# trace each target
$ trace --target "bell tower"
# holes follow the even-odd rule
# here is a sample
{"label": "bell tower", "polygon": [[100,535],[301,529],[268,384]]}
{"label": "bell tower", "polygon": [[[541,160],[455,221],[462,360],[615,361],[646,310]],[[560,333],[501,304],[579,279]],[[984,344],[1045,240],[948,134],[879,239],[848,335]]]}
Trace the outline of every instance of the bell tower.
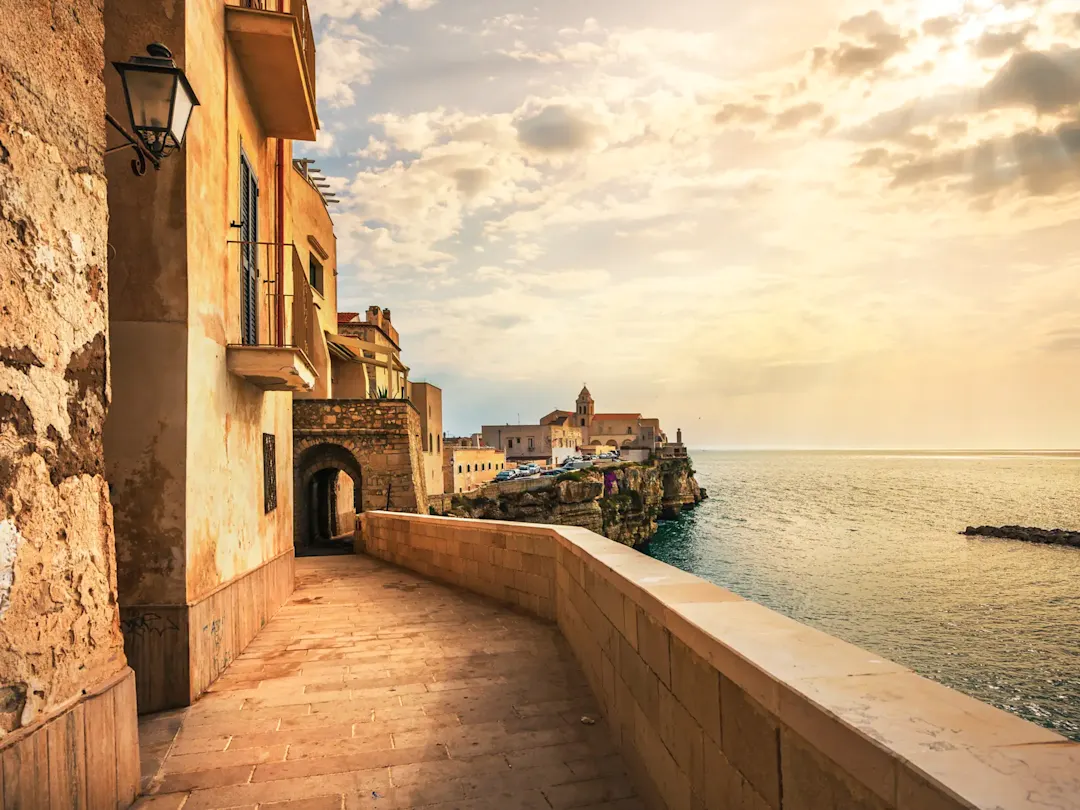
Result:
{"label": "bell tower", "polygon": [[581,429],[583,443],[588,443],[591,425],[595,410],[595,404],[592,396],[587,387],[584,385],[577,398],[576,407],[573,424]]}

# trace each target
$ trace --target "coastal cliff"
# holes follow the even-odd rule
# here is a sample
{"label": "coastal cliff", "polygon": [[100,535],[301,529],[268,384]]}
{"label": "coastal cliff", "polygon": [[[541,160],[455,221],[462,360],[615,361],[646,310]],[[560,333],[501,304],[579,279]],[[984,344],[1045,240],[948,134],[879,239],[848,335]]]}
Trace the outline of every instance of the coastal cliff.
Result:
{"label": "coastal cliff", "polygon": [[683,508],[696,506],[706,495],[696,482],[690,459],[670,459],[646,464],[630,463],[590,468],[563,475],[557,478],[487,485],[472,493],[449,495],[431,499],[434,513],[466,518],[544,523],[584,527],[623,544],[636,547],[645,544],[656,532],[659,520],[677,517]]}

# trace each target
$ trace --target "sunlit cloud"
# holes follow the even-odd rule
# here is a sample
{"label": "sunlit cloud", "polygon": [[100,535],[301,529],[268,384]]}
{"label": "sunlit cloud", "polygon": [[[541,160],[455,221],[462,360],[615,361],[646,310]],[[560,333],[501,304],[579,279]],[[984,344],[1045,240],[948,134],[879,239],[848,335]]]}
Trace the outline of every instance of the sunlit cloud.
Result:
{"label": "sunlit cloud", "polygon": [[[448,413],[462,432],[506,415],[487,410],[507,380],[562,401],[566,379],[604,380],[612,407],[635,407],[627,398],[664,381],[655,401],[675,419],[691,400],[715,418],[707,443],[753,444],[753,437],[726,434],[724,414],[748,408],[738,426],[765,444],[781,403],[818,414],[807,443],[840,441],[846,424],[867,419],[853,403],[894,391],[898,413],[910,414],[911,387],[978,372],[1054,385],[1064,357],[1076,358],[1079,261],[1066,234],[1080,214],[1080,22],[1072,0],[999,3],[971,0],[809,7],[791,0],[770,0],[744,12],[689,0],[661,15],[653,5],[602,0],[583,13],[518,3],[392,3],[375,0],[327,0],[318,6],[321,112],[326,131],[313,147],[343,201],[336,211],[343,308],[392,305],[413,368],[433,379],[471,380],[465,391],[447,391]],[[993,443],[1022,442],[1022,419],[1048,406],[1034,397]],[[757,17],[817,31],[812,39],[789,29],[765,38]],[[919,440],[886,414],[892,444]],[[1080,443],[1079,425],[1065,442]]]}

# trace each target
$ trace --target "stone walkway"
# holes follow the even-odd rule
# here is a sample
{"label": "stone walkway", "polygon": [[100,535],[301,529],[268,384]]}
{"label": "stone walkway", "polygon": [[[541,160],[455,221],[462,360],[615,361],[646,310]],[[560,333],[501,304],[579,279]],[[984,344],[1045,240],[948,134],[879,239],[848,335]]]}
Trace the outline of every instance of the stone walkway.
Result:
{"label": "stone walkway", "polygon": [[[239,807],[281,810],[428,808],[432,810],[641,810],[585,680],[556,627],[514,612],[484,598],[435,583],[365,556],[298,559],[296,592],[204,697],[188,709],[145,717],[140,726],[144,796],[135,806],[144,810],[202,810]],[[598,719],[594,726],[582,722],[582,716]]]}

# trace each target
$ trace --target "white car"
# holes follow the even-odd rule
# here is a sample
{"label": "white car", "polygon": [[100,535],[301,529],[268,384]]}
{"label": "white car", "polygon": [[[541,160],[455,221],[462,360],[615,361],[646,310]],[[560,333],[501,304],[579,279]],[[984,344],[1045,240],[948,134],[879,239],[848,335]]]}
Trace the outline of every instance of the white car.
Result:
{"label": "white car", "polygon": [[569,470],[574,470],[585,469],[593,466],[592,460],[576,459],[575,460],[567,461],[564,465],[564,469]]}

